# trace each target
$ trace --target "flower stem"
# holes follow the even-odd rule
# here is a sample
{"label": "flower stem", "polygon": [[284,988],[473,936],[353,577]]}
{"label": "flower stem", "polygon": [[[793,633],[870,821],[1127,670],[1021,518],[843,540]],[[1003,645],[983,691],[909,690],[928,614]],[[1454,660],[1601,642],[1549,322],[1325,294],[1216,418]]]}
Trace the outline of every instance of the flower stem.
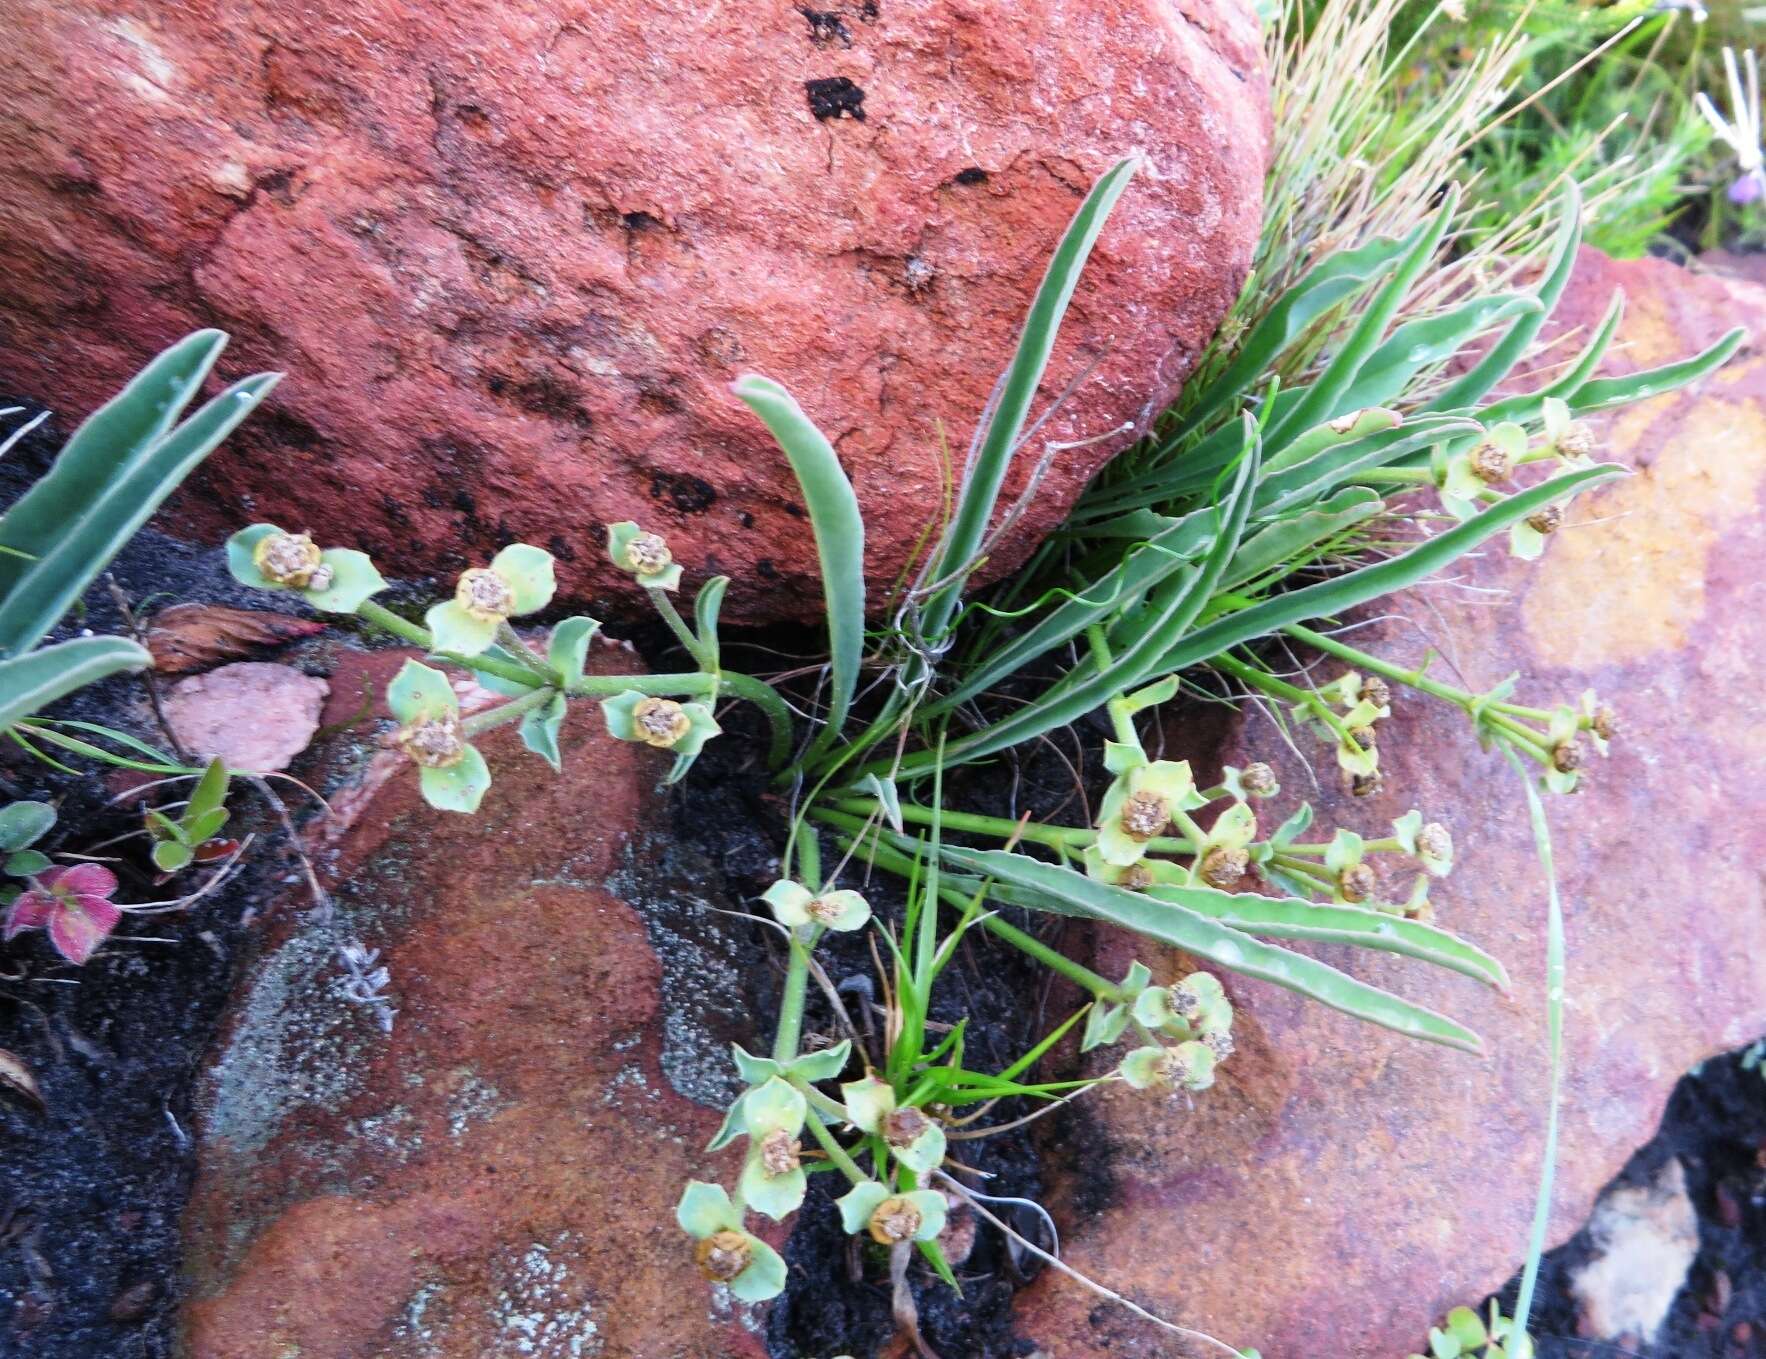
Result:
{"label": "flower stem", "polygon": [[805,1123],[830,1160],[841,1170],[853,1185],[865,1183],[868,1178],[848,1153],[840,1145],[827,1128],[819,1111],[812,1107],[806,1111]]}
{"label": "flower stem", "polygon": [[514,720],[550,702],[556,695],[557,691],[552,689],[538,689],[467,718],[461,724],[462,733],[467,737],[476,736],[486,731]]}
{"label": "flower stem", "polygon": [[647,587],[646,592],[660,615],[691,657],[701,666],[709,671],[715,671],[716,666],[676,608],[667,591],[660,589]]}
{"label": "flower stem", "polygon": [[486,674],[531,688],[542,689],[547,685],[546,677],[536,674],[525,666],[487,656],[463,656],[452,653],[434,651],[433,635],[428,630],[403,618],[371,600],[365,600],[357,607],[357,615],[367,622],[371,623],[449,664]]}
{"label": "flower stem", "polygon": [[793,932],[790,942],[790,953],[773,1053],[773,1059],[785,1064],[797,1056],[804,1010],[808,977],[809,946]]}

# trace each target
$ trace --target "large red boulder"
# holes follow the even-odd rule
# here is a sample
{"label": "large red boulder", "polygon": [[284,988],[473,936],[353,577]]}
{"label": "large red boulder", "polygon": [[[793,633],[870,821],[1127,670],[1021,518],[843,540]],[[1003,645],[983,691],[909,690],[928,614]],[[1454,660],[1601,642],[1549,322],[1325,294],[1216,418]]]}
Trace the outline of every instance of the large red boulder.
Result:
{"label": "large red boulder", "polygon": [[[872,579],[889,583],[939,504],[943,462],[959,461],[1053,246],[1089,183],[1119,155],[1140,148],[1148,162],[1103,235],[1045,389],[1090,374],[1038,436],[1037,448],[1140,426],[1173,394],[1241,286],[1258,230],[1268,108],[1259,37],[1248,0],[1133,0],[1097,7],[1038,0],[727,0],[717,5],[339,0],[329,4],[15,0],[0,61],[0,370],[7,383],[79,416],[113,390],[157,347],[197,324],[221,325],[239,338],[231,364],[287,368],[291,380],[194,483],[182,513],[210,536],[266,516],[372,552],[391,570],[453,569],[519,536],[567,558],[566,588],[585,598],[619,588],[598,547],[602,523],[633,517],[668,534],[695,572],[740,576],[730,604],[755,619],[813,612],[814,550],[784,461],[726,385],[746,369],[789,385],[838,446],[866,507]],[[1125,434],[1061,453],[995,568],[1025,555]]]}
{"label": "large red boulder", "polygon": [[[1306,797],[1323,825],[1376,836],[1413,806],[1452,825],[1456,868],[1431,894],[1441,923],[1498,955],[1514,980],[1507,997],[1406,959],[1340,948],[1317,950],[1337,967],[1463,1019],[1485,1038],[1483,1058],[1419,1044],[1252,980],[1231,979],[1240,1048],[1193,1109],[1162,1109],[1124,1089],[1100,1093],[1085,1124],[1051,1132],[1076,1168],[1053,1196],[1068,1262],[1163,1316],[1274,1355],[1398,1356],[1421,1348],[1427,1330],[1454,1304],[1476,1304],[1520,1266],[1534,1210],[1550,1098],[1545,967],[1546,897],[1521,787],[1504,759],[1479,747],[1459,711],[1404,689],[1378,737],[1385,791],[1360,799],[1339,790],[1330,754],[1302,732],[1291,750],[1266,714],[1250,713],[1225,758],[1281,763],[1285,792],[1263,815],[1270,826]],[[1548,801],[1567,940],[1564,1090],[1550,1240],[1563,1241],[1658,1122],[1670,1091],[1689,1066],[1766,1032],[1766,918],[1760,865],[1766,858],[1766,710],[1757,698],[1759,659],[1766,651],[1766,359],[1755,349],[1704,381],[1597,419],[1600,456],[1634,472],[1577,500],[1539,562],[1513,561],[1500,538],[1442,581],[1379,602],[1381,620],[1352,633],[1354,644],[1407,666],[1436,648],[1440,676],[1482,691],[1518,669],[1523,703],[1573,702],[1589,686],[1616,708],[1623,727],[1607,761],[1592,759],[1581,792]],[[1616,263],[1585,251],[1555,324],[1586,335],[1618,288],[1630,305],[1606,371],[1618,374],[1673,361],[1766,314],[1766,286],[1696,274],[1661,259]],[[1050,1272],[1019,1299],[1019,1328],[1047,1353],[1158,1359],[1181,1352],[1169,1336]],[[1118,937],[1101,940],[1098,967],[1121,976],[1134,945]],[[1115,1202],[1096,1212],[1098,1183],[1113,1185]],[[1322,792],[1298,763],[1296,750],[1312,757]],[[1345,668],[1333,662],[1315,669],[1321,684]],[[1166,976],[1175,960],[1142,950]]]}

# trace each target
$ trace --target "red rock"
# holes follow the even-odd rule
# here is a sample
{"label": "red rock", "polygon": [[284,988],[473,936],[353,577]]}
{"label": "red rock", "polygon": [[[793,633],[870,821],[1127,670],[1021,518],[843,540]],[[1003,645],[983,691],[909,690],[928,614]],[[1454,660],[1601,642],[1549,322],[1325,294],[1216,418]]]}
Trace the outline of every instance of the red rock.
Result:
{"label": "red rock", "polygon": [[320,713],[329,688],[326,682],[284,665],[262,662],[238,662],[180,681],[168,690],[162,704],[167,724],[185,750],[198,758],[220,757],[233,769],[260,771],[282,770],[305,749],[318,729]]}
{"label": "red rock", "polygon": [[[187,1359],[345,1359],[481,1359],[485,1356],[681,1355],[691,1359],[757,1359],[766,1353],[743,1309],[730,1309],[699,1277],[671,1214],[686,1178],[733,1173],[727,1161],[703,1156],[721,1113],[678,1092],[724,1095],[728,1034],[706,1024],[743,1014],[742,984],[700,941],[667,934],[671,913],[704,925],[699,884],[668,881],[643,836],[664,756],[607,737],[591,704],[566,719],[562,776],[520,749],[506,727],[482,741],[496,781],[476,819],[438,813],[421,804],[408,764],[378,786],[337,836],[312,838],[336,891],[330,919],[296,896],[284,904],[232,1013],[203,1101],[198,1177],[186,1223],[191,1294],[182,1318]],[[341,997],[337,947],[354,940],[380,950],[396,1019],[385,1035],[372,1012]],[[340,653],[333,689],[337,715],[348,720],[366,686],[378,694],[400,655]],[[326,755],[337,768],[359,767],[365,747],[339,742]],[[598,645],[590,663],[605,672],[631,660]],[[715,995],[711,1022],[690,1011]],[[666,959],[653,950],[650,930],[669,941]]]}
{"label": "red rock", "polygon": [[[80,415],[113,391],[152,351],[194,326],[215,323],[238,337],[226,366],[288,369],[273,405],[234,436],[180,502],[186,522],[216,537],[262,517],[374,552],[390,570],[453,570],[519,535],[574,559],[563,584],[580,597],[624,589],[598,547],[601,523],[635,517],[669,535],[696,573],[739,576],[728,609],[751,618],[808,615],[818,607],[812,544],[785,461],[726,384],[748,369],[786,382],[839,447],[868,513],[871,576],[887,586],[940,501],[939,421],[958,461],[1054,245],[1089,182],[1121,154],[1140,147],[1150,159],[1101,240],[1049,378],[1052,394],[1095,360],[1093,376],[1041,436],[1062,443],[1142,422],[1174,392],[1242,284],[1260,222],[1268,91],[1248,0],[1135,0],[1107,7],[983,0],[832,0],[823,15],[787,3],[396,6],[353,0],[313,7],[107,0],[74,11],[51,0],[17,0],[0,60],[0,162],[1,362],[16,385]],[[1023,559],[1122,437],[1062,453],[994,567]]]}
{"label": "red rock", "polygon": [[[1265,719],[1249,719],[1226,759],[1268,758],[1288,767],[1275,817],[1311,795],[1321,822],[1374,835],[1413,805],[1451,824],[1457,843],[1456,872],[1433,893],[1440,922],[1498,954],[1515,982],[1507,1000],[1429,968],[1361,952],[1320,951],[1338,966],[1471,1022],[1490,1048],[1486,1060],[1413,1043],[1253,981],[1232,980],[1240,1048],[1193,1110],[1160,1108],[1120,1091],[1101,1095],[1087,1123],[1063,1130],[1080,1173],[1056,1197],[1067,1261],[1168,1318],[1274,1354],[1407,1354],[1451,1305],[1477,1303],[1523,1260],[1541,1160],[1547,1099],[1544,984],[1545,900],[1520,788],[1501,756],[1480,751],[1458,713],[1404,691],[1379,737],[1386,791],[1366,800],[1337,793],[1329,753],[1310,748],[1327,790],[1319,796]],[[1600,423],[1604,454],[1637,474],[1579,499],[1539,563],[1513,562],[1499,542],[1459,572],[1470,589],[1431,585],[1377,606],[1402,618],[1357,631],[1357,645],[1408,665],[1433,644],[1474,689],[1520,670],[1522,693],[1549,705],[1595,687],[1626,724],[1608,762],[1594,760],[1584,793],[1549,802],[1569,942],[1565,1096],[1551,1235],[1560,1242],[1586,1217],[1597,1194],[1654,1131],[1674,1082],[1695,1062],[1753,1039],[1766,1027],[1766,924],[1758,866],[1766,856],[1766,708],[1758,699],[1759,656],[1766,653],[1766,358],[1754,350],[1690,391],[1655,398]],[[1615,264],[1589,252],[1580,262],[1562,321],[1590,327],[1617,286],[1630,298],[1615,373],[1675,359],[1766,313],[1766,287],[1691,274],[1662,260]],[[1176,1354],[1170,1338],[1049,1273],[1020,1298],[1020,1330],[1049,1353]],[[1116,1186],[1108,1211],[1075,1221],[1087,1178]],[[1106,940],[1100,970],[1120,976],[1129,947]]]}

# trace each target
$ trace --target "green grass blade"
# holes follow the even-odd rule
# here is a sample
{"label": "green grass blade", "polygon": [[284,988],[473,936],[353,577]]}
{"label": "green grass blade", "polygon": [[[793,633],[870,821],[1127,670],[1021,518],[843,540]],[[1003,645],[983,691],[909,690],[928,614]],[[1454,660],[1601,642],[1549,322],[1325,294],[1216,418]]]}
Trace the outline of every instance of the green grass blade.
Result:
{"label": "green grass blade", "polygon": [[0,733],[58,699],[86,685],[121,671],[142,669],[152,664],[152,656],[136,642],[116,637],[80,637],[16,657],[0,659]]}
{"label": "green grass blade", "polygon": [[[271,372],[247,378],[218,395],[192,417],[142,451],[114,450],[119,456],[73,517],[46,527],[31,514],[18,518],[23,502],[0,522],[0,534],[16,527],[39,546],[37,560],[24,566],[0,601],[0,654],[22,654],[50,631],[86,587],[180,483],[256,407],[281,378]],[[89,462],[85,450],[78,450],[82,464]]]}
{"label": "green grass blade", "polygon": [[162,352],[144,368],[119,393],[82,423],[61,451],[53,467],[0,518],[0,540],[10,551],[0,553],[0,600],[9,596],[32,561],[46,554],[60,538],[66,526],[80,519],[100,493],[166,434],[201,385],[226,344],[228,336],[214,329],[195,332]]}
{"label": "green grass blade", "polygon": [[1295,898],[1272,898],[1250,893],[1227,893],[1199,887],[1152,886],[1144,893],[1154,899],[1171,901],[1243,932],[1267,937],[1353,945],[1408,956],[1452,970],[1507,991],[1509,978],[1499,961],[1476,946],[1436,926],[1379,911],[1342,904],[1318,904]]}
{"label": "green grass blade", "polygon": [[[1083,269],[1109,215],[1138,166],[1138,156],[1121,159],[1093,185],[1058,244],[1028,314],[1014,356],[1003,381],[998,400],[961,491],[952,522],[940,548],[934,578],[943,578],[965,569],[978,552],[1026,418],[1049,361],[1058,331]],[[964,590],[964,579],[952,579],[925,606],[925,631],[935,637],[948,625]]]}
{"label": "green grass blade", "polygon": [[1555,308],[1571,276],[1582,236],[1580,191],[1573,180],[1565,180],[1560,228],[1536,295],[1540,309],[1517,317],[1508,331],[1472,369],[1442,392],[1429,406],[1429,410],[1447,410],[1473,406],[1495,388],[1528,352],[1546,319]]}
{"label": "green grass blade", "polygon": [[731,389],[763,420],[786,455],[803,493],[817,545],[828,615],[831,669],[828,720],[811,749],[817,752],[838,737],[850,709],[863,654],[865,617],[864,526],[855,492],[831,444],[782,385],[752,373],[739,379]]}
{"label": "green grass blade", "polygon": [[1180,948],[1222,968],[1276,984],[1358,1018],[1419,1039],[1474,1052],[1483,1050],[1479,1037],[1454,1020],[1372,986],[1315,959],[1268,944],[1174,902],[1153,900],[1144,895],[1098,881],[1071,869],[1007,851],[974,851],[945,847],[943,856],[958,868],[1022,889],[1037,901],[1058,903],[1057,909],[1105,921]]}

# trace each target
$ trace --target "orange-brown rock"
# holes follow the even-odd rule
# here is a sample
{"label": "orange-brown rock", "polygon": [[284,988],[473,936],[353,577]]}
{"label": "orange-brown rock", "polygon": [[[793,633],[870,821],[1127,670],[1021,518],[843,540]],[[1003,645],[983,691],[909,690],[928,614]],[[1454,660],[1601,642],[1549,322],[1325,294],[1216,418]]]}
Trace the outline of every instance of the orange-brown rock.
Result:
{"label": "orange-brown rock", "polygon": [[[810,616],[819,606],[813,546],[785,460],[726,384],[751,369],[788,384],[837,445],[865,506],[872,577],[890,583],[941,500],[941,427],[958,463],[1055,243],[1089,183],[1119,156],[1140,148],[1149,161],[1101,241],[1049,379],[1051,394],[1095,363],[1090,379],[1043,430],[1007,488],[1014,497],[1041,449],[1142,425],[1175,391],[1241,286],[1259,227],[1269,98],[1250,0],[1136,0],[1085,6],[1045,0],[724,0],[720,5],[467,0],[445,5],[124,0],[13,0],[0,66],[0,275],[0,361],[14,383],[75,416],[93,408],[160,346],[199,324],[234,332],[239,363],[288,370],[273,407],[253,419],[193,482],[182,512],[214,537],[261,517],[373,552],[390,570],[447,571],[521,536],[575,561],[561,581],[579,596],[630,589],[598,549],[599,525],[632,517],[666,533],[695,572],[739,576],[729,609],[751,617]],[[1023,559],[1124,435],[1061,452],[995,567]]]}
{"label": "orange-brown rock", "polygon": [[[365,764],[372,795],[335,798],[345,829],[312,842],[335,886],[331,914],[290,896],[237,999],[203,1099],[200,1170],[187,1220],[189,1289],[182,1351],[191,1359],[458,1359],[524,1355],[545,1359],[666,1355],[708,1359],[763,1355],[747,1315],[700,1280],[671,1214],[686,1178],[730,1171],[701,1154],[721,1115],[679,1091],[715,1099],[729,1078],[722,1016],[738,1025],[749,1004],[715,937],[667,935],[670,919],[713,923],[690,883],[668,880],[665,853],[643,839],[646,810],[666,757],[607,737],[592,705],[567,719],[562,777],[520,748],[505,729],[483,743],[497,781],[476,820],[435,812],[420,803],[411,770],[371,744],[331,751],[332,769]],[[337,949],[352,940],[379,951],[395,1021],[384,1034],[371,1007],[346,1000]],[[365,689],[378,693],[401,657],[341,652],[329,721],[349,721]],[[605,670],[635,659],[597,646],[593,663]]]}
{"label": "orange-brown rock", "polygon": [[[1275,1356],[1326,1354],[1372,1359],[1411,1352],[1448,1306],[1479,1301],[1522,1261],[1540,1168],[1546,1115],[1545,894],[1517,778],[1498,754],[1481,752],[1459,713],[1403,690],[1379,737],[1385,792],[1360,800],[1338,791],[1330,753],[1306,746],[1325,788],[1319,793],[1265,719],[1249,719],[1228,759],[1267,758],[1285,767],[1277,815],[1309,796],[1324,823],[1376,835],[1413,805],[1452,824],[1458,866],[1434,894],[1440,922],[1500,955],[1514,979],[1509,998],[1411,962],[1361,952],[1327,951],[1334,964],[1471,1022],[1489,1046],[1483,1059],[1410,1042],[1254,981],[1232,980],[1239,1050],[1192,1108],[1111,1091],[1061,1132],[1068,1177],[1056,1207],[1068,1261],[1166,1317]],[[1439,672],[1482,690],[1519,669],[1524,702],[1573,701],[1591,685],[1617,708],[1624,727],[1608,761],[1593,760],[1583,793],[1549,801],[1568,937],[1565,1093],[1551,1237],[1562,1241],[1656,1123],[1675,1080],[1693,1063],[1766,1032],[1766,792],[1766,711],[1759,690],[1766,624],[1766,358],[1753,350],[1692,390],[1648,400],[1599,423],[1601,455],[1636,473],[1578,500],[1539,563],[1510,561],[1499,540],[1454,576],[1378,605],[1392,619],[1354,633],[1358,645],[1408,665],[1436,647]],[[1619,264],[1585,253],[1564,310],[1568,325],[1591,326],[1619,286],[1631,304],[1609,371],[1624,372],[1684,356],[1733,326],[1766,320],[1766,286],[1693,274],[1661,260]],[[1049,1354],[1182,1355],[1181,1343],[1048,1273],[1020,1299],[1019,1328]],[[1120,976],[1129,950],[1112,939],[1099,966]],[[1101,1184],[1114,1192],[1107,1209],[1075,1216]]]}

